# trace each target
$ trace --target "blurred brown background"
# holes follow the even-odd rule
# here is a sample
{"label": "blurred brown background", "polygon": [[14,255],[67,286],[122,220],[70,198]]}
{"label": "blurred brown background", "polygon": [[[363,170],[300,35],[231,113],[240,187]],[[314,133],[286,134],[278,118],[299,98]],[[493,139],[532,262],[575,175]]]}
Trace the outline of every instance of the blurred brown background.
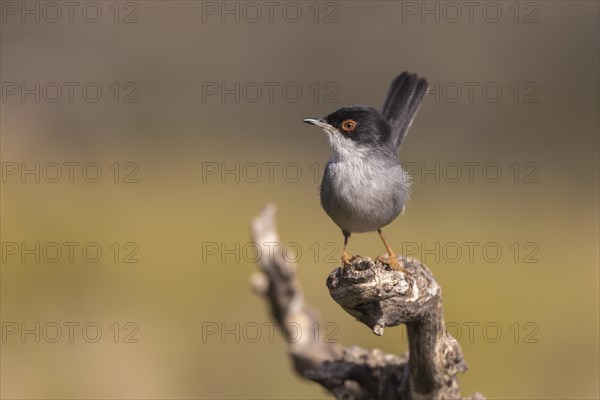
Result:
{"label": "blurred brown background", "polygon": [[[337,264],[341,234],[321,209],[318,198],[319,176],[330,152],[325,136],[300,122],[304,117],[320,117],[344,105],[360,103],[380,107],[392,77],[405,69],[427,77],[433,89],[422,108],[400,154],[414,178],[414,191],[406,213],[385,230],[394,246],[426,261],[443,286],[447,329],[460,340],[470,370],[460,378],[464,396],[478,391],[491,398],[599,398],[598,200],[599,4],[593,1],[479,2],[471,10],[461,3],[368,1],[246,3],[181,1],[81,2],[71,10],[61,3],[2,1],[1,48],[2,265],[1,270],[1,397],[10,398],[328,398],[319,386],[294,376],[279,332],[271,338],[266,304],[249,290],[249,278],[255,270],[247,223],[267,201],[277,203],[281,239],[299,252],[299,274],[309,302],[320,310],[334,340],[400,354],[408,348],[403,329],[389,329],[379,338],[342,311],[329,297],[323,280]],[[385,252],[376,234],[353,235],[349,251],[374,257]]]}

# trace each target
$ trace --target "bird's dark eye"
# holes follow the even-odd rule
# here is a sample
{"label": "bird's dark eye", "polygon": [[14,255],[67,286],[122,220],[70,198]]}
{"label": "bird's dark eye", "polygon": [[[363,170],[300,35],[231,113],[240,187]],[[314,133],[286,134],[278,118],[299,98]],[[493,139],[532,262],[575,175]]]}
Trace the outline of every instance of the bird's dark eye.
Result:
{"label": "bird's dark eye", "polygon": [[355,128],[357,124],[356,121],[352,120],[353,119],[349,119],[344,121],[343,121],[341,126],[343,131],[348,133],[353,131]]}

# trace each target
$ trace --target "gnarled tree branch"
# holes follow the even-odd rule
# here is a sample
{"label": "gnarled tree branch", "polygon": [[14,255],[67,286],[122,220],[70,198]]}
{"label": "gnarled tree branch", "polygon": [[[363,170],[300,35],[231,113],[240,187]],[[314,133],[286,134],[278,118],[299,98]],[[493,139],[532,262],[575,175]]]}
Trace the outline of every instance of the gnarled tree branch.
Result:
{"label": "gnarled tree branch", "polygon": [[[409,341],[409,355],[399,356],[386,354],[377,349],[368,350],[357,347],[344,348],[340,344],[313,340],[307,335],[288,342],[295,369],[301,375],[320,384],[340,399],[460,399],[457,374],[467,369],[458,341],[445,334],[441,297],[441,289],[429,269],[417,260],[403,257],[397,259],[404,265],[404,272],[397,271],[380,262],[356,256],[351,261],[351,266],[338,268],[331,272],[327,280],[327,286],[333,299],[346,311],[369,327],[376,335],[382,335],[385,327],[406,324]],[[275,224],[275,206],[269,205],[251,222],[253,241],[261,248],[259,263],[261,272],[252,277],[252,287],[267,298],[274,319],[284,328],[291,323],[298,324],[303,332],[309,332],[311,327],[318,326],[318,313],[304,302],[302,290],[295,273],[295,265],[284,258],[278,245],[279,240]],[[483,399],[482,395],[476,394],[471,399]]]}

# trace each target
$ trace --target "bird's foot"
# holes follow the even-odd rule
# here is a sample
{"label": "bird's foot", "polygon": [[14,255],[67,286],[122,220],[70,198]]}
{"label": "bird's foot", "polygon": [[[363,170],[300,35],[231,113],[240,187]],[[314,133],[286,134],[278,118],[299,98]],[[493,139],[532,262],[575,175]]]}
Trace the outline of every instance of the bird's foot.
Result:
{"label": "bird's foot", "polygon": [[393,269],[397,271],[405,273],[407,272],[403,265],[403,263],[399,262],[395,254],[393,252],[392,254],[385,256],[377,256],[376,261],[389,266]]}
{"label": "bird's foot", "polygon": [[346,252],[343,252],[342,257],[341,255],[342,265],[344,267],[349,267],[353,264],[351,264],[351,260],[349,256]]}

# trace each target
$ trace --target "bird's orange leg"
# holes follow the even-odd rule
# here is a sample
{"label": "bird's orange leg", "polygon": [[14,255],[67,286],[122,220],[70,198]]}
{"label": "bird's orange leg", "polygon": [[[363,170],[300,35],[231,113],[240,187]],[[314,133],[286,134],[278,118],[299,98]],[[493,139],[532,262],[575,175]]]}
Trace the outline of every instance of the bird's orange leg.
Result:
{"label": "bird's orange leg", "polygon": [[346,267],[351,265],[350,258],[348,254],[346,249],[347,249],[348,240],[350,236],[350,232],[345,232],[343,231],[344,238],[344,242],[342,254],[341,258],[343,266]]}
{"label": "bird's orange leg", "polygon": [[398,262],[397,257],[395,253],[390,246],[383,235],[382,230],[378,228],[378,233],[383,242],[385,247],[388,254],[388,258],[387,262],[384,262],[387,264],[395,270],[405,272],[405,271],[401,264]]}

